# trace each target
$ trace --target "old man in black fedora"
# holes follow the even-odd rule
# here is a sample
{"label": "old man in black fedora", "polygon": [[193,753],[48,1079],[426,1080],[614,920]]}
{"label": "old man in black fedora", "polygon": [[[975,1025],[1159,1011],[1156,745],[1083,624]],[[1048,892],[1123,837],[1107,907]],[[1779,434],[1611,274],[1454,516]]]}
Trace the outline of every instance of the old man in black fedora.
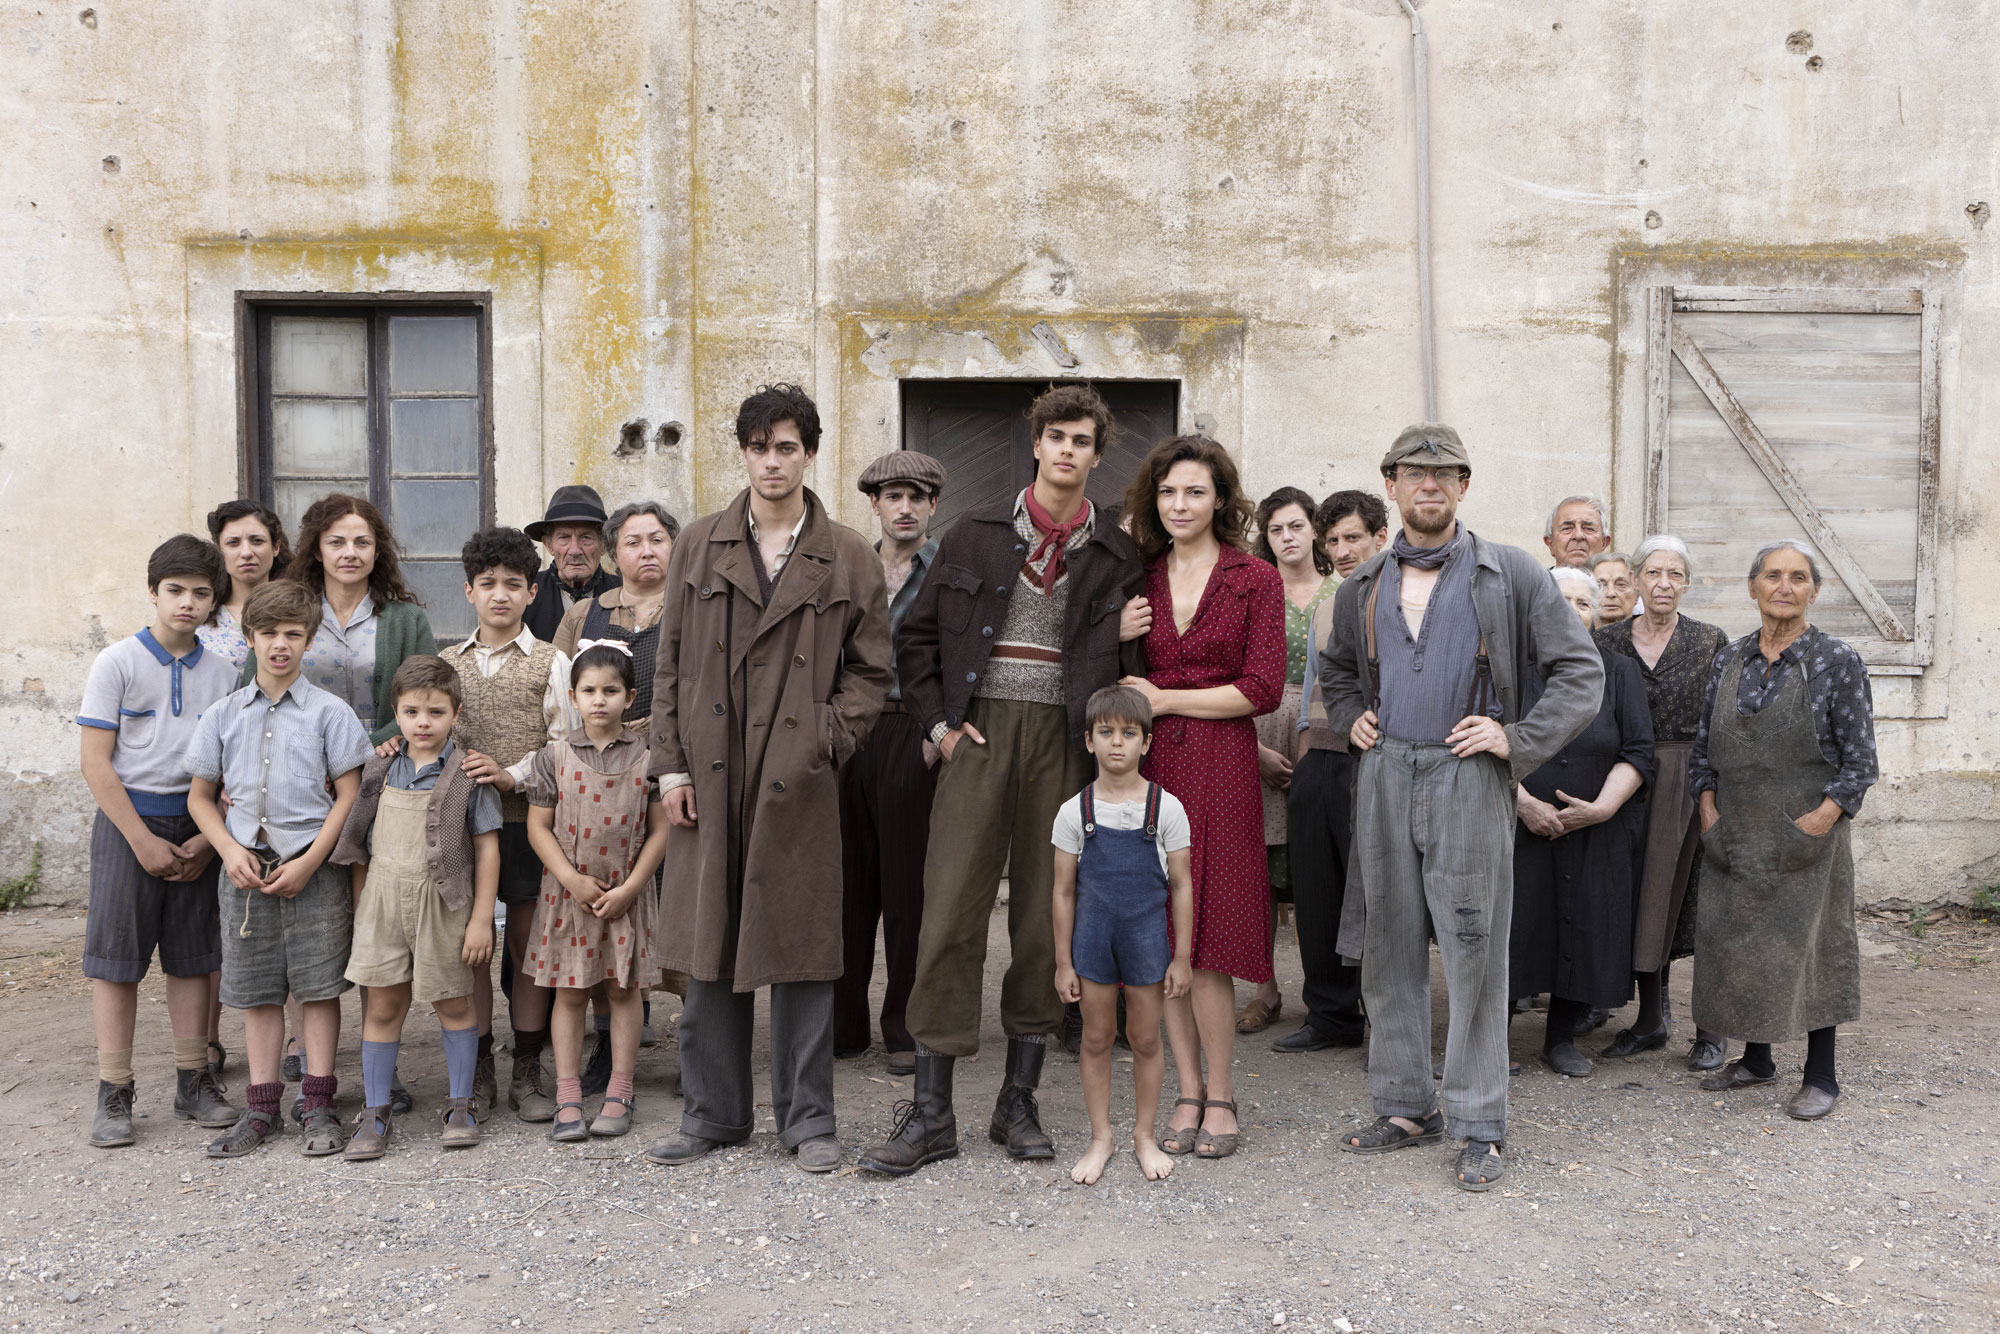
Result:
{"label": "old man in black fedora", "polygon": [[622,583],[619,576],[603,567],[604,538],[603,526],[608,516],[598,492],[588,485],[564,485],[555,491],[541,520],[525,526],[526,535],[545,547],[551,559],[537,580],[535,595],[523,617],[525,627],[539,640],[552,642],[568,609]]}

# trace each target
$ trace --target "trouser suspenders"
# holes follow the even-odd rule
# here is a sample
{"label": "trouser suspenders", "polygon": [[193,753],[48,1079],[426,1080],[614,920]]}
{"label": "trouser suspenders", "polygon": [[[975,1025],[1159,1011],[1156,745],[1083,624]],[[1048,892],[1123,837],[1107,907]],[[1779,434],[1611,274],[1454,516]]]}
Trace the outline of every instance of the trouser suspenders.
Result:
{"label": "trouser suspenders", "polygon": [[[1379,717],[1381,698],[1381,678],[1375,617],[1382,580],[1379,571],[1367,597],[1364,614],[1364,635],[1371,689],[1370,707]],[[1491,681],[1491,666],[1485,638],[1482,632],[1476,653],[1474,681],[1469,689],[1464,716],[1486,715],[1491,707],[1494,693]]]}

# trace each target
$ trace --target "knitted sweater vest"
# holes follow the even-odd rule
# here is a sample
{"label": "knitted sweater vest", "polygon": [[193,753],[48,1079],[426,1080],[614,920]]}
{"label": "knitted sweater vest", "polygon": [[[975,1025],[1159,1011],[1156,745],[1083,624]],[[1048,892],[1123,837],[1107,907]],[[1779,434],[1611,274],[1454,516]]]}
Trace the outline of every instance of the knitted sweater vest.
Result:
{"label": "knitted sweater vest", "polygon": [[[508,652],[499,671],[490,680],[479,673],[472,650],[461,645],[447,650],[441,655],[458,669],[463,703],[453,736],[460,746],[488,755],[503,767],[511,766],[541,748],[548,740],[542,709],[556,650],[553,644],[539,641],[528,655]],[[502,794],[503,820],[512,823],[526,822],[528,810],[525,794],[518,792]]]}

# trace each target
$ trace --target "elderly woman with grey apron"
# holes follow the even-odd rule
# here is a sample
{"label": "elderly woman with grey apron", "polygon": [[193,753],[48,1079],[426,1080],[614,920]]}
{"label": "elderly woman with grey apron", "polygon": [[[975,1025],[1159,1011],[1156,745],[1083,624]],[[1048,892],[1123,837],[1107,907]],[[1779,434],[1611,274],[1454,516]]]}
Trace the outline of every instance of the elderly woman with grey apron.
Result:
{"label": "elderly woman with grey apron", "polygon": [[1816,559],[1802,545],[1787,541],[1765,546],[1752,564],[1748,587],[1762,618],[1760,630],[1731,644],[1717,657],[1690,763],[1690,789],[1699,800],[1705,863],[1698,925],[1693,1001],[1697,1024],[1746,1042],[1744,1055],[1702,1081],[1705,1091],[1731,1091],[1777,1079],[1771,1044],[1806,1034],[1808,1046],[1801,1086],[1785,1104],[1789,1116],[1806,1121],[1823,1117],[1836,1107],[1835,1026],[1859,1017],[1860,997],[1850,825],[1878,771],[1867,670],[1853,648],[1811,626],[1806,618],[1823,581]]}
{"label": "elderly woman with grey apron", "polygon": [[[1604,1058],[1623,1058],[1665,1047],[1671,1031],[1667,991],[1670,962],[1693,954],[1701,866],[1696,801],[1687,782],[1687,769],[1714,661],[1728,641],[1722,628],[1680,614],[1678,607],[1691,581],[1691,559],[1680,538],[1657,534],[1641,543],[1632,556],[1641,602],[1640,615],[1608,624],[1594,633],[1600,648],[1635,661],[1643,678],[1654,731],[1657,778],[1649,790],[1633,914],[1632,968],[1637,982],[1640,1012],[1631,1026],[1618,1032],[1601,1053]],[[1723,1064],[1722,1038],[1698,1027],[1687,1060],[1688,1068],[1706,1072]]]}

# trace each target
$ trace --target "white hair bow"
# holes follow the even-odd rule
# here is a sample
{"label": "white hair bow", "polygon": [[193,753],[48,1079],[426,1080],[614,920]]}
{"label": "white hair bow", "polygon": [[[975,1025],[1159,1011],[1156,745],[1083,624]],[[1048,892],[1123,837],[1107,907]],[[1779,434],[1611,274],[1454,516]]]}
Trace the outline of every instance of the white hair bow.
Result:
{"label": "white hair bow", "polygon": [[596,640],[580,639],[576,646],[576,653],[579,657],[584,651],[597,647],[608,647],[622,653],[629,658],[633,656],[631,648],[627,642],[620,640],[606,638]]}

